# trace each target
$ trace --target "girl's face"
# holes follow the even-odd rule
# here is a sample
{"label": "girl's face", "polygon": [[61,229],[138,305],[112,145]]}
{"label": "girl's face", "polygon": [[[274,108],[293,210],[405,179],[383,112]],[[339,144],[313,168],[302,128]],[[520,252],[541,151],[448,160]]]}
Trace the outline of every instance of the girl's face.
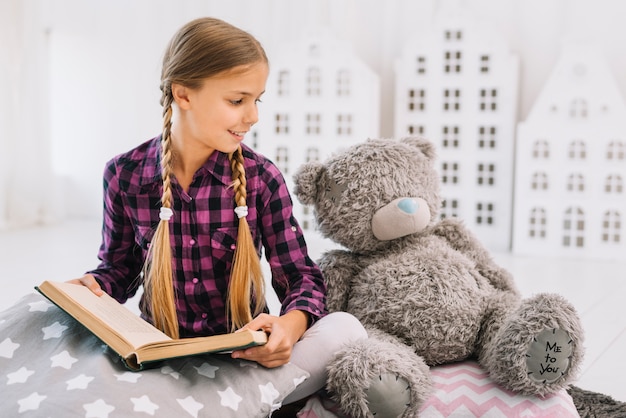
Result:
{"label": "girl's face", "polygon": [[173,119],[172,132],[172,138],[176,146],[185,149],[191,148],[201,152],[217,150],[226,153],[235,151],[252,125],[258,121],[257,103],[265,90],[265,86],[268,75],[268,66],[264,63],[259,63],[245,68],[237,68],[205,80],[201,88],[193,90],[179,85],[173,85],[172,89],[177,106]]}

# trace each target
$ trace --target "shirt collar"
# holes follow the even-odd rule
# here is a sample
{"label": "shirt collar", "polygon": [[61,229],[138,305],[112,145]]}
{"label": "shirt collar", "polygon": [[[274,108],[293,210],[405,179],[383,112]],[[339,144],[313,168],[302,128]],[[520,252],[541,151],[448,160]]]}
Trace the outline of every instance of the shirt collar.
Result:
{"label": "shirt collar", "polygon": [[[146,151],[145,157],[143,161],[143,166],[139,180],[140,187],[152,185],[156,183],[159,184],[162,182],[161,173],[161,134],[159,136],[151,140]],[[230,162],[226,153],[214,151],[203,165],[198,171],[198,174],[206,175],[207,174],[211,175],[217,180],[227,186],[232,183],[232,171],[230,167]]]}

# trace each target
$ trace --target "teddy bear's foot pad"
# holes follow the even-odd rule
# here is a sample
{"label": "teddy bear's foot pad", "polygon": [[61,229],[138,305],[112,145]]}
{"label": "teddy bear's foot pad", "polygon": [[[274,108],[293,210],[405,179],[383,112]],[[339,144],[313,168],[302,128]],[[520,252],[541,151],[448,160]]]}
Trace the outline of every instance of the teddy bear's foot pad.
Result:
{"label": "teddy bear's foot pad", "polygon": [[570,365],[570,359],[572,355],[572,340],[567,332],[557,328],[544,330],[534,337],[526,356],[526,363],[528,370],[528,376],[536,382],[551,383],[565,375]]}
{"label": "teddy bear's foot pad", "polygon": [[410,403],[410,387],[408,383],[404,378],[392,373],[384,373],[372,379],[369,387],[366,392],[368,407],[372,415],[376,417],[400,417],[405,411]]}

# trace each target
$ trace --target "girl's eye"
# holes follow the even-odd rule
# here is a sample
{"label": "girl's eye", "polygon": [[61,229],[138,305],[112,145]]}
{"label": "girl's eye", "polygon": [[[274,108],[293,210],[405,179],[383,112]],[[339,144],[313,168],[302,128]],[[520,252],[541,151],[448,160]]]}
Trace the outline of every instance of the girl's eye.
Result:
{"label": "girl's eye", "polygon": [[238,99],[240,100],[231,100],[231,104],[236,105],[241,105],[243,103],[243,99]]}

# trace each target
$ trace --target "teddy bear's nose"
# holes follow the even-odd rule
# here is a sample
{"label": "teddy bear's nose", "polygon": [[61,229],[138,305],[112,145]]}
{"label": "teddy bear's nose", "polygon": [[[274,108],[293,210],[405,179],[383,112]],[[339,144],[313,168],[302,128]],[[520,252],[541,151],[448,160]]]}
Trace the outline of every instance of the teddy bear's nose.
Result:
{"label": "teddy bear's nose", "polygon": [[400,200],[397,204],[398,208],[400,209],[404,212],[408,214],[412,214],[416,212],[419,207],[419,206],[418,202],[414,199],[409,198],[405,198]]}
{"label": "teddy bear's nose", "polygon": [[372,233],[379,241],[386,241],[398,238],[421,231],[428,226],[431,217],[429,208],[427,202],[421,198],[411,197],[401,197],[394,200],[376,211],[372,217]]}

